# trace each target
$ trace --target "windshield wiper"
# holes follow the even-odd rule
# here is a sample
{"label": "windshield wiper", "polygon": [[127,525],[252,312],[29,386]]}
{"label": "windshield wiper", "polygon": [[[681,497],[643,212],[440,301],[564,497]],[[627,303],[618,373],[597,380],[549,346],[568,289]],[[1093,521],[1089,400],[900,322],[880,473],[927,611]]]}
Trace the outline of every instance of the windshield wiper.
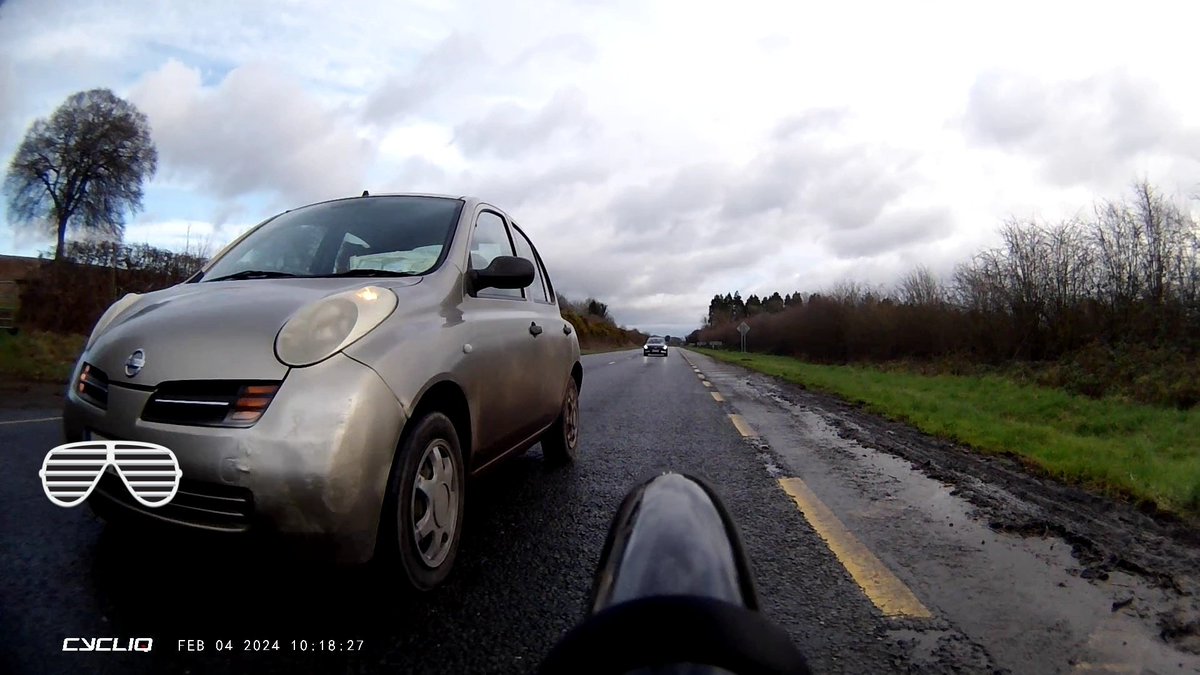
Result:
{"label": "windshield wiper", "polygon": [[366,268],[348,270],[344,272],[321,275],[316,275],[322,277],[403,277],[420,276],[413,273],[380,269]]}
{"label": "windshield wiper", "polygon": [[298,275],[284,272],[255,270],[244,270],[235,273],[207,280],[210,281],[235,280],[255,279],[278,278],[284,278],[297,277]]}

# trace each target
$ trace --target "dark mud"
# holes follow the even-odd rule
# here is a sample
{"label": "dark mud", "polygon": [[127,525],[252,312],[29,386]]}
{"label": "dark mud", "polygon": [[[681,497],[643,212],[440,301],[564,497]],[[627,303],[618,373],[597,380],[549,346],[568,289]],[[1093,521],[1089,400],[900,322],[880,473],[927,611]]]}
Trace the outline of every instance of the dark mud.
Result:
{"label": "dark mud", "polygon": [[66,383],[23,380],[0,374],[0,408],[7,409],[61,409],[63,405]]}
{"label": "dark mud", "polygon": [[[824,393],[777,380],[779,392],[793,404],[819,408],[838,434],[863,446],[901,457],[929,476],[949,485],[978,511],[976,515],[997,531],[1031,537],[1057,536],[1069,544],[1080,567],[1074,572],[1084,579],[1103,581],[1113,572],[1125,572],[1142,578],[1172,595],[1171,606],[1150,608],[1162,639],[1185,651],[1200,654],[1200,523],[1157,511],[1152,507],[1090,492],[1080,486],[1065,484],[1010,456],[985,454],[870,413],[864,407]],[[1133,598],[1112,610],[1131,609]],[[1139,615],[1147,608],[1137,607]]]}

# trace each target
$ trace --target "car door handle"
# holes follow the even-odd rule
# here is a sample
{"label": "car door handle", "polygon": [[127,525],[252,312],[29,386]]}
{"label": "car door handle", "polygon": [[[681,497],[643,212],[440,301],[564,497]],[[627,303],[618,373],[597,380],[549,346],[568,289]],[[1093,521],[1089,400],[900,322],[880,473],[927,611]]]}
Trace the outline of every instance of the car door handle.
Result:
{"label": "car door handle", "polygon": [[543,328],[536,324],[536,322],[531,322],[529,329],[529,332],[536,337],[538,335],[543,332]]}

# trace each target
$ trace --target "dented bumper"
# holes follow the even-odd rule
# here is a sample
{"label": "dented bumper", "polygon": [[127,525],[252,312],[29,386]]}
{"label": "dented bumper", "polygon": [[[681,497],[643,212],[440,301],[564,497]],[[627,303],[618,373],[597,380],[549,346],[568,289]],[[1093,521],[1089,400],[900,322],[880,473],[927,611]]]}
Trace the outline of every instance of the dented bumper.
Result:
{"label": "dented bumper", "polygon": [[[164,445],[177,455],[186,489],[196,493],[212,492],[211,500],[229,499],[228,494],[249,494],[245,528],[249,531],[271,531],[302,542],[342,563],[366,562],[373,552],[392,459],[406,418],[398,401],[374,370],[340,353],[312,367],[290,370],[263,416],[250,428],[227,428],[166,424],[140,419],[152,391],[114,384],[109,388],[107,410],[89,403],[70,391],[64,411],[64,430],[68,442],[84,440],[96,434],[113,439],[142,441]],[[223,529],[198,516],[200,510],[181,503],[174,509],[146,509],[123,503],[115,505],[140,512],[142,516],[199,529]],[[90,499],[107,499],[99,490]]]}

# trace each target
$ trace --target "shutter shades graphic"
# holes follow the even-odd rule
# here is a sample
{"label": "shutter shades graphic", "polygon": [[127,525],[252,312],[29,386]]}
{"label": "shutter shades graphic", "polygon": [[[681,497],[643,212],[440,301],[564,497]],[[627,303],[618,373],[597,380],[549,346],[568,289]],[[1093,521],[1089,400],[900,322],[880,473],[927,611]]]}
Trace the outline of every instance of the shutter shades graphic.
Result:
{"label": "shutter shades graphic", "polygon": [[51,450],[46,456],[39,474],[46,495],[54,503],[63,507],[73,507],[83,502],[94,490],[105,470],[112,467],[135,499],[147,508],[157,508],[170,502],[177,492],[182,473],[177,459],[172,451],[162,446],[148,443],[128,441],[85,441],[61,445]]}

